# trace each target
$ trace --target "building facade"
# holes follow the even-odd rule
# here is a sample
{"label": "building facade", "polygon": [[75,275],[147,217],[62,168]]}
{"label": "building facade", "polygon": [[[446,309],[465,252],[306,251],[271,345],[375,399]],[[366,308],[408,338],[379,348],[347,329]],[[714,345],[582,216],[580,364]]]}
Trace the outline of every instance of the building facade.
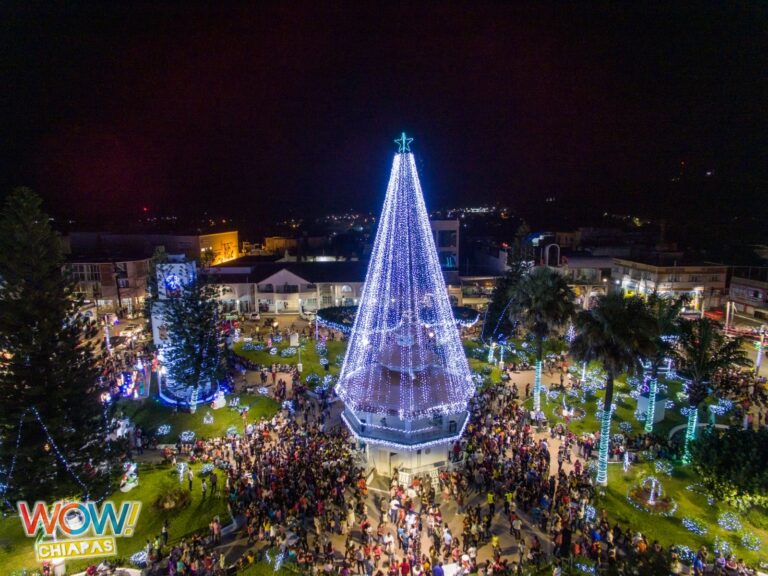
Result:
{"label": "building facade", "polygon": [[87,304],[93,303],[100,313],[123,311],[129,314],[140,313],[147,291],[147,279],[149,268],[149,259],[145,257],[70,257],[65,267],[76,283],[76,291]]}
{"label": "building facade", "polygon": [[212,264],[218,264],[236,259],[240,255],[238,230],[220,232],[177,234],[137,233],[77,232],[71,233],[68,238],[69,248],[74,254],[89,254],[87,255],[129,253],[140,254],[151,257],[156,248],[163,247],[168,254],[183,254],[186,258]]}
{"label": "building facade", "polygon": [[729,290],[729,300],[734,303],[737,312],[762,320],[768,320],[768,268],[742,267],[733,268]]}
{"label": "building facade", "polygon": [[678,265],[656,264],[624,259],[613,258],[612,279],[614,286],[629,294],[649,294],[655,291],[662,295],[679,296],[684,295],[690,297],[689,308],[701,311],[703,306],[705,310],[723,305],[727,296],[726,290],[728,267],[724,265],[701,263],[682,263]]}

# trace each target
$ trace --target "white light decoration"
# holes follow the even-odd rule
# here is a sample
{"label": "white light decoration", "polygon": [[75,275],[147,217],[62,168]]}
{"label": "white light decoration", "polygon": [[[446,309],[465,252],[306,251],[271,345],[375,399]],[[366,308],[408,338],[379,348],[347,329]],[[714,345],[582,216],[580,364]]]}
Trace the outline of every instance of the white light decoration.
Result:
{"label": "white light decoration", "polygon": [[412,451],[458,438],[467,422],[467,404],[475,390],[439,263],[413,155],[405,149],[395,156],[363,291],[340,375],[335,390],[346,406],[344,420],[354,436],[364,442]]}

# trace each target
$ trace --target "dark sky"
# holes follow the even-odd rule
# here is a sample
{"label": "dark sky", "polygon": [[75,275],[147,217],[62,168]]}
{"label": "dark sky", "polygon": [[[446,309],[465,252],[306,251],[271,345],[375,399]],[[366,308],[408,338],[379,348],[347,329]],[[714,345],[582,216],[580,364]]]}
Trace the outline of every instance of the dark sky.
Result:
{"label": "dark sky", "polygon": [[48,210],[59,216],[114,218],[147,206],[154,212],[212,212],[254,219],[294,212],[316,214],[347,207],[379,211],[395,146],[391,141],[402,130],[412,134],[429,207],[499,201],[524,210],[555,194],[558,209],[601,212],[605,209],[652,212],[657,200],[670,199],[669,182],[686,162],[684,175],[695,183],[708,169],[715,172],[706,194],[729,197],[728,206],[753,201],[766,176],[768,13],[764,2],[641,4],[644,8],[558,2],[551,5],[510,3],[366,2],[343,3],[259,2],[203,8],[192,2],[63,3],[67,8],[50,9],[50,3],[5,3],[1,9],[0,186],[31,185],[44,196]]}

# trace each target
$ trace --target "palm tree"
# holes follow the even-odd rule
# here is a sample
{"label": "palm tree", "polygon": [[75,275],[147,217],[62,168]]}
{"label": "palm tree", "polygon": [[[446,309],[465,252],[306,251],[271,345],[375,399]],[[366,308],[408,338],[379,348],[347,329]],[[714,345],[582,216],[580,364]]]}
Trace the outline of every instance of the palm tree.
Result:
{"label": "palm tree", "polygon": [[715,322],[705,317],[694,320],[680,320],[679,337],[678,344],[675,351],[678,364],[678,373],[687,380],[686,389],[689,405],[683,462],[687,464],[690,460],[689,442],[696,438],[696,432],[699,408],[710,393],[710,389],[714,384],[712,379],[719,372],[734,366],[749,366],[751,362],[743,348],[741,339],[726,337]]}
{"label": "palm tree", "polygon": [[597,482],[603,485],[607,484],[607,469],[614,386],[614,378],[625,372],[633,373],[642,369],[642,359],[650,356],[653,352],[653,321],[644,301],[638,297],[625,298],[620,292],[599,297],[596,307],[582,312],[576,318],[577,334],[571,345],[572,354],[578,360],[588,362],[593,360],[600,361],[606,373],[605,394],[601,422]]}
{"label": "palm tree", "polygon": [[665,298],[654,292],[647,299],[647,307],[655,325],[653,336],[654,350],[650,357],[649,393],[647,413],[644,430],[650,434],[653,430],[654,412],[658,387],[658,374],[661,364],[672,355],[674,344],[679,326],[678,319],[680,312],[687,301],[686,297],[670,298]]}
{"label": "palm tree", "polygon": [[563,276],[551,268],[542,267],[534,269],[516,284],[511,301],[510,314],[523,323],[534,337],[536,357],[534,392],[534,412],[539,413],[541,406],[540,398],[544,341],[554,333],[556,329],[565,325],[574,315],[574,295]]}

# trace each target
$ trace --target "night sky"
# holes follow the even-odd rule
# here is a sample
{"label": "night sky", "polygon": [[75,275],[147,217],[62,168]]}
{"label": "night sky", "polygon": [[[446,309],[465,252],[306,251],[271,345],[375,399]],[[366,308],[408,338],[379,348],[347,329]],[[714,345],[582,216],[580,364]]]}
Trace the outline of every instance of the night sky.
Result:
{"label": "night sky", "polygon": [[533,218],[621,211],[657,216],[710,203],[733,210],[766,210],[768,13],[765,2],[673,3],[677,7],[591,8],[585,3],[530,4],[531,9],[488,3],[387,2],[375,7],[370,3],[249,3],[211,9],[167,1],[154,3],[116,2],[100,8],[83,3],[54,10],[42,3],[3,3],[1,17],[0,184],[2,193],[19,184],[38,189],[54,216],[87,219],[134,219],[145,205],[153,213],[199,214],[205,210],[256,221],[290,214],[313,215],[343,208],[379,211],[395,146],[391,141],[404,129],[413,138],[429,208],[496,202],[506,204]]}

